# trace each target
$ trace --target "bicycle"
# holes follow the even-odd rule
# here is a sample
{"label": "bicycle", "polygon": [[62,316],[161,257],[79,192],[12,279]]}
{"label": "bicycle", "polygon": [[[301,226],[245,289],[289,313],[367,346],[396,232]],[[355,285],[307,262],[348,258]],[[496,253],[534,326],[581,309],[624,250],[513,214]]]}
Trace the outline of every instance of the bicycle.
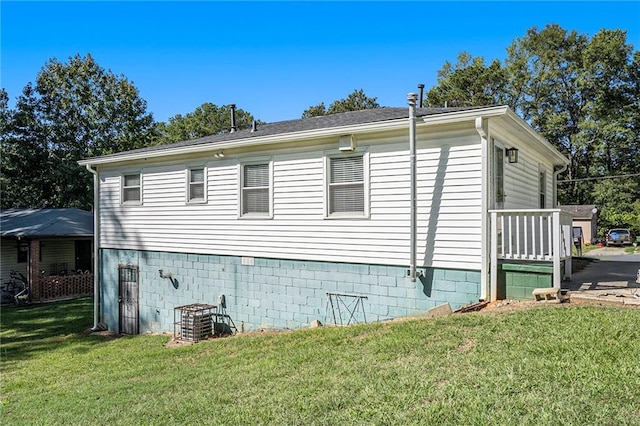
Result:
{"label": "bicycle", "polygon": [[30,301],[30,293],[27,278],[20,272],[13,270],[10,273],[10,280],[2,284],[1,293],[1,301],[3,305],[8,302],[16,304],[27,303]]}

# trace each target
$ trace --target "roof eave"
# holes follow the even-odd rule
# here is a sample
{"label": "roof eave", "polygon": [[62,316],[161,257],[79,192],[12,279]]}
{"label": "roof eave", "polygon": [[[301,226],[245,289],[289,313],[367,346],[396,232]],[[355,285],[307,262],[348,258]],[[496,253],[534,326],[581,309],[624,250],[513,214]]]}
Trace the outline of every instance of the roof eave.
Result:
{"label": "roof eave", "polygon": [[528,135],[536,140],[540,144],[554,157],[554,164],[561,165],[570,165],[570,160],[565,156],[545,138],[531,127],[530,125],[509,108],[507,107],[506,116],[518,125],[521,130],[525,131]]}
{"label": "roof eave", "polygon": [[[384,131],[408,128],[408,118],[401,118],[389,120],[326,128],[286,133],[282,133],[260,137],[243,138],[225,142],[213,142],[162,149],[154,151],[123,153],[107,156],[90,158],[78,161],[81,166],[93,166],[154,158],[160,158],[168,156],[217,151],[225,149],[240,148],[256,145],[265,145],[323,138],[346,134],[355,134],[376,131]],[[441,124],[467,121],[480,115],[487,117],[502,115],[508,107],[500,106],[430,115],[422,118],[425,124]]]}
{"label": "roof eave", "polygon": [[407,118],[378,122],[303,131],[277,134],[260,137],[243,138],[225,142],[215,142],[179,147],[162,149],[157,151],[137,152],[129,154],[125,153],[106,157],[98,157],[77,161],[82,166],[92,166],[153,158],[159,158],[174,155],[179,155],[217,151],[225,149],[240,148],[256,145],[264,145],[322,138],[345,134],[356,134],[372,131],[380,131],[400,129],[407,126]]}

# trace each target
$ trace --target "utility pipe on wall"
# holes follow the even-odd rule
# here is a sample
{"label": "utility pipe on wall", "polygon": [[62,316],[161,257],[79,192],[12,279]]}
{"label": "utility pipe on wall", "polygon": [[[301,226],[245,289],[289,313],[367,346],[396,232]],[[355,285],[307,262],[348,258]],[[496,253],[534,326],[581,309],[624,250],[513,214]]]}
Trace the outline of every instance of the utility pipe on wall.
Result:
{"label": "utility pipe on wall", "polygon": [[411,200],[410,215],[410,266],[409,275],[412,282],[416,282],[416,249],[417,217],[416,158],[416,119],[415,115],[416,111],[416,101],[417,97],[415,93],[408,93],[407,98],[409,105],[409,137],[410,159],[410,196]]}
{"label": "utility pipe on wall", "polygon": [[[490,276],[498,272],[491,269],[489,252],[491,245],[490,241],[491,239],[490,227],[488,215],[491,182],[490,181],[490,145],[488,142],[488,135],[485,126],[485,119],[481,116],[475,117],[475,128],[480,137],[481,142],[482,180],[481,211],[482,211],[481,222],[481,299],[486,300],[492,292]],[[496,300],[491,296],[492,300]]]}
{"label": "utility pipe on wall", "polygon": [[93,174],[94,182],[94,235],[93,239],[94,245],[93,249],[94,253],[94,315],[94,322],[92,330],[97,332],[99,323],[100,281],[99,243],[100,233],[99,202],[100,193],[99,188],[99,178],[97,170],[92,169],[90,165],[86,163],[86,169]]}

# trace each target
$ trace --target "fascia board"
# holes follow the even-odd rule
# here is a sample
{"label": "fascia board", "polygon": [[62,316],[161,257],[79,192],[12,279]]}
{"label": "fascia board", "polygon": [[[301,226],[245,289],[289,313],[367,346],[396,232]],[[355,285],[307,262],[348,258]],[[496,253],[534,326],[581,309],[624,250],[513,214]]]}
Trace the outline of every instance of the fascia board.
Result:
{"label": "fascia board", "polygon": [[506,112],[506,116],[514,122],[519,128],[525,132],[532,138],[536,140],[539,144],[543,146],[546,151],[550,154],[561,164],[568,165],[570,164],[570,160],[561,153],[545,138],[537,132],[527,123],[510,109]]}
{"label": "fascia board", "polygon": [[450,113],[439,114],[422,117],[423,124],[444,124],[455,123],[473,120],[477,117],[489,118],[499,116],[503,116],[510,109],[506,106],[495,106],[497,107],[492,107],[462,111]]}

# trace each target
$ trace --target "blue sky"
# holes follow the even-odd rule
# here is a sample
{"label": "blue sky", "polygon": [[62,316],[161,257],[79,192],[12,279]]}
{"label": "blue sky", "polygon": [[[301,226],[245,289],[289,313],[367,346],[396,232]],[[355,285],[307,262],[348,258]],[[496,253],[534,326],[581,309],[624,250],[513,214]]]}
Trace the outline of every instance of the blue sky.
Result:
{"label": "blue sky", "polygon": [[627,30],[627,41],[640,50],[640,2],[552,2],[482,2],[420,2],[218,2],[208,1],[186,2],[132,2],[122,1],[100,2],[13,2],[3,0],[0,5],[1,27],[1,86],[8,91],[12,106],[26,84],[33,81],[50,57],[65,63],[72,55],[90,53],[101,66],[127,78],[135,84],[157,121],[166,121],[169,117],[190,112],[206,101],[219,105],[233,103],[261,120],[269,122],[299,118],[305,109],[322,101],[327,105],[359,88],[385,106],[406,106],[406,93],[417,92],[416,85],[424,82],[427,90],[436,84],[437,72],[447,59],[453,63],[461,50],[488,61],[506,58],[506,49],[515,38],[525,35],[527,29],[557,23],[566,29],[592,36],[602,28]]}

